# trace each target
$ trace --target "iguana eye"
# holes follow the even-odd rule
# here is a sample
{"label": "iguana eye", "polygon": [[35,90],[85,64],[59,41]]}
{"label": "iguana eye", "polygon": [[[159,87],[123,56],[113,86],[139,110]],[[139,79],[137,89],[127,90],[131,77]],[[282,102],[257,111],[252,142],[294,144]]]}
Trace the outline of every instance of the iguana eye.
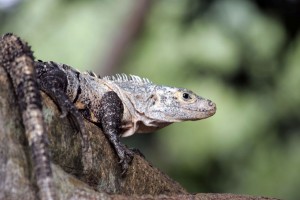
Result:
{"label": "iguana eye", "polygon": [[191,97],[188,93],[183,93],[182,96],[184,100],[188,100],[192,98]]}

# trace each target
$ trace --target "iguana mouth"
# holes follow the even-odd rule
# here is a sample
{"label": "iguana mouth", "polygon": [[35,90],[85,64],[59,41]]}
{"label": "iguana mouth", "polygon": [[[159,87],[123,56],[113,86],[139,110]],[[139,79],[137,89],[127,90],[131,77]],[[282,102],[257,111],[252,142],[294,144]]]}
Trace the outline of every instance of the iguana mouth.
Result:
{"label": "iguana mouth", "polygon": [[212,112],[213,111],[214,113],[215,109],[200,109],[197,111],[204,112]]}
{"label": "iguana mouth", "polygon": [[199,109],[185,108],[177,106],[167,106],[165,107],[176,108],[179,110],[184,110],[197,112],[206,113],[213,113],[213,115],[216,111],[216,107],[215,107],[211,109],[203,109],[205,108]]}

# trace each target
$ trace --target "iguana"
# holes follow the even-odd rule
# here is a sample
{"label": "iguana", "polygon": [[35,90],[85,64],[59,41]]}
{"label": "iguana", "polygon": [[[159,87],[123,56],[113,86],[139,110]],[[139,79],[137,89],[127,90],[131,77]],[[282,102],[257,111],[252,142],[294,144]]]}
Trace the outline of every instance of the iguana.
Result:
{"label": "iguana", "polygon": [[33,54],[29,46],[16,36],[9,33],[1,37],[0,44],[0,66],[5,68],[12,80],[20,106],[26,131],[26,136],[29,142],[41,199],[56,199],[53,185],[49,154],[46,148],[46,134],[43,120],[41,100],[39,89],[43,91],[51,97],[59,107],[63,116],[70,116],[83,136],[83,148],[89,148],[83,122],[83,117],[99,126],[112,145],[120,161],[123,175],[135,154],[119,141],[120,136],[129,136],[135,133],[145,133],[154,131],[176,122],[191,120],[200,120],[214,115],[216,111],[215,103],[199,96],[187,89],[156,85],[147,79],[132,75],[118,74],[114,76],[107,76],[101,77],[91,72],[82,73],[66,65],[53,62],[34,61]]}

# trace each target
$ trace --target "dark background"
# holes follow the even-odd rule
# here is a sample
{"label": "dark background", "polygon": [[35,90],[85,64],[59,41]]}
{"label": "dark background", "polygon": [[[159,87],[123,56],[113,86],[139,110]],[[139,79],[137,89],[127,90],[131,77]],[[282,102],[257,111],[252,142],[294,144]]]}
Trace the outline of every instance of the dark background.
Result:
{"label": "dark background", "polygon": [[92,70],[102,75],[125,72],[148,78],[158,84],[189,88],[199,94],[216,102],[218,109],[216,115],[203,121],[175,124],[155,133],[144,135],[137,135],[123,140],[128,144],[139,148],[150,162],[179,182],[191,192],[223,192],[270,196],[285,199],[300,199],[300,114],[298,110],[300,103],[300,37],[299,33],[300,17],[300,2],[295,0],[201,0],[172,0],[158,1],[136,0],[117,1],[101,0],[42,0],[0,0],[0,33],[14,32],[30,43],[38,59],[51,60],[68,64],[81,70]]}

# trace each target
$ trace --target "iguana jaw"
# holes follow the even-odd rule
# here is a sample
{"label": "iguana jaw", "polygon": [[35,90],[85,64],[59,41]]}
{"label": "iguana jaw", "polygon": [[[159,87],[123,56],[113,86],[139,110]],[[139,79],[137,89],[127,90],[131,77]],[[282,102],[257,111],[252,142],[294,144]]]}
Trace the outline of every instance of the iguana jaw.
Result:
{"label": "iguana jaw", "polygon": [[177,110],[183,114],[181,115],[179,115],[178,120],[181,121],[192,121],[204,119],[213,116],[216,112],[216,104],[210,100],[199,97],[198,96],[199,99],[194,104],[189,106],[183,105],[180,107],[174,107],[175,110]]}
{"label": "iguana jaw", "polygon": [[211,102],[210,100],[202,99],[200,100],[205,102],[201,103],[195,103],[197,104],[195,105],[200,104],[199,107],[190,106],[192,107],[189,107],[191,108],[182,106],[183,107],[175,106],[166,106],[164,110],[163,111],[159,110],[154,111],[151,116],[155,118],[158,123],[168,122],[170,123],[186,121],[194,121],[204,119],[213,116],[216,112],[216,107],[215,103]]}

